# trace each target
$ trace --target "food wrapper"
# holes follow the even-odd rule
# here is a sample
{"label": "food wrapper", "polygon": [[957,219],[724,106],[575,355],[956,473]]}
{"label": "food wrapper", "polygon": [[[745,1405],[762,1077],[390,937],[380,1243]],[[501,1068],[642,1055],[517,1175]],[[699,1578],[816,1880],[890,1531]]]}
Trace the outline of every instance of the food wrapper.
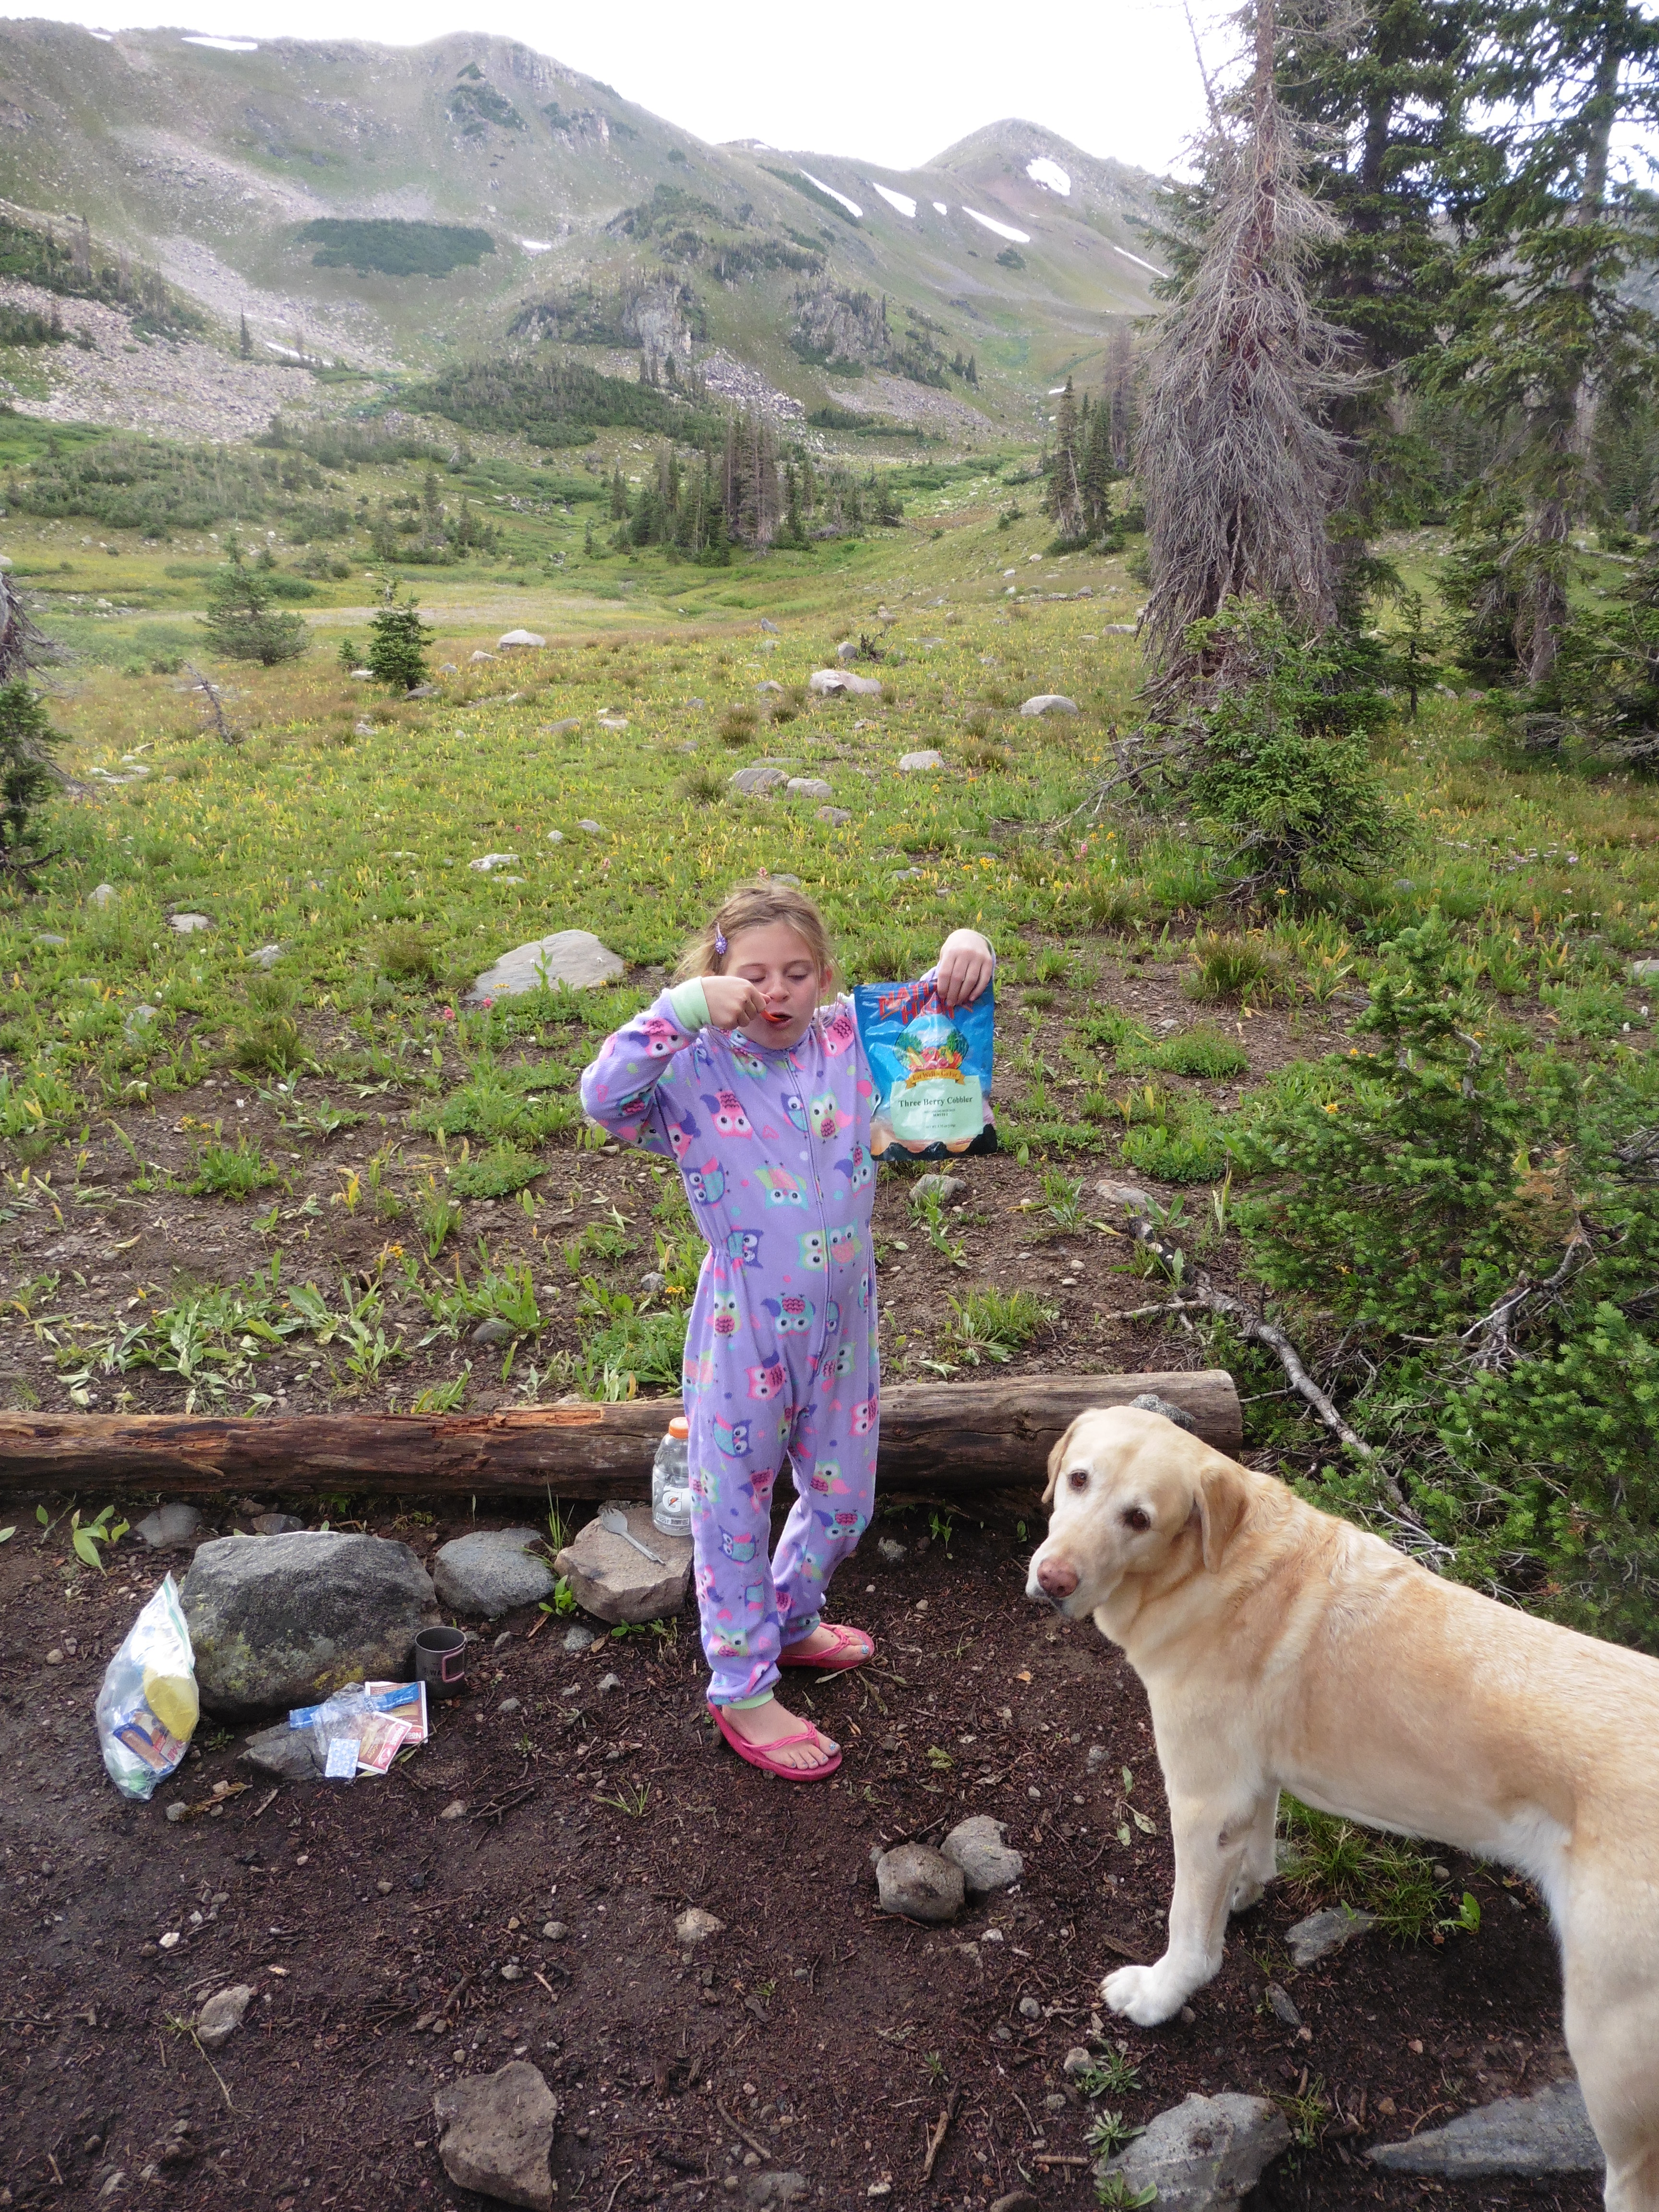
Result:
{"label": "food wrapper", "polygon": [[931,974],[918,982],[871,983],[854,989],[854,1012],[875,1089],[871,1152],[878,1158],[889,1152],[915,1158],[937,1158],[996,1151],[997,1135],[989,1098],[994,1068],[994,1000],[989,986],[973,1002],[946,1011],[939,1003],[935,980]]}
{"label": "food wrapper", "polygon": [[173,1577],[169,1574],[140,1613],[106,1668],[95,1705],[95,1723],[106,1768],[118,1789],[131,1797],[148,1802],[159,1782],[173,1772],[183,1759],[200,1713],[191,1639]]}

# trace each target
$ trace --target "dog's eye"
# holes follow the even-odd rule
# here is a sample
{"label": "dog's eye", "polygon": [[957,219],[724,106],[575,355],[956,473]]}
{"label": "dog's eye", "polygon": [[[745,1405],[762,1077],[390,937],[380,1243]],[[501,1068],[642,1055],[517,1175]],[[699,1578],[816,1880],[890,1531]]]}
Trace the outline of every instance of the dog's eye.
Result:
{"label": "dog's eye", "polygon": [[1145,1510],[1137,1505],[1125,1509],[1120,1517],[1123,1524],[1135,1533],[1144,1533],[1152,1527],[1151,1517]]}
{"label": "dog's eye", "polygon": [[1070,1471],[1067,1477],[1068,1485],[1073,1490],[1080,1491],[1087,1487],[1089,1480],[1089,1471],[1083,1468],[1076,1468]]}

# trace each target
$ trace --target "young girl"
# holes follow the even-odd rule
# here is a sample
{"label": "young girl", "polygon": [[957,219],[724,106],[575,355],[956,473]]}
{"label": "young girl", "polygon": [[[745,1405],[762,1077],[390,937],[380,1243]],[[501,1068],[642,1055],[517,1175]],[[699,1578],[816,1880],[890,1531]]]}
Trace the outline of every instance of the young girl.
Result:
{"label": "young girl", "polygon": [[[875,1171],[869,1148],[873,1090],[848,999],[820,1006],[833,977],[824,923],[812,902],[789,887],[762,883],[731,893],[682,958],[680,982],[610,1037],[580,1079],[583,1109],[621,1142],[674,1158],[708,1248],[689,1324],[684,1359],[697,1595],[711,1678],[708,1702],[726,1741],[750,1764],[795,1782],[828,1778],[840,1764],[840,1748],[773,1698],[780,1666],[843,1671],[873,1656],[868,1637],[820,1620],[823,1590],[871,1518],[878,1427],[878,1314],[870,1234]],[[975,1000],[993,975],[993,951],[978,932],[958,929],[945,939],[934,974],[942,1006]],[[775,1556],[769,1559],[772,1489],[787,1456],[798,1493]]]}

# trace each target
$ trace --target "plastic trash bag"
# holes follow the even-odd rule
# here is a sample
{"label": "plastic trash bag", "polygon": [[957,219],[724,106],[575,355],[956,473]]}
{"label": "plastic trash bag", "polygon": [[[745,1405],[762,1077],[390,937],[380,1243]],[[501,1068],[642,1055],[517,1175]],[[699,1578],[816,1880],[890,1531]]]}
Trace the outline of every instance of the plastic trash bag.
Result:
{"label": "plastic trash bag", "polygon": [[997,1137],[989,1097],[994,1067],[994,997],[989,986],[972,1002],[947,1011],[940,1007],[932,976],[919,982],[874,983],[858,987],[853,994],[856,1018],[875,1087],[871,1151],[878,1158],[890,1150],[920,1159],[996,1151]]}
{"label": "plastic trash bag", "polygon": [[170,1573],[143,1607],[107,1666],[95,1705],[95,1719],[104,1764],[117,1788],[130,1797],[149,1801],[159,1782],[173,1772],[183,1759],[200,1711],[191,1639]]}

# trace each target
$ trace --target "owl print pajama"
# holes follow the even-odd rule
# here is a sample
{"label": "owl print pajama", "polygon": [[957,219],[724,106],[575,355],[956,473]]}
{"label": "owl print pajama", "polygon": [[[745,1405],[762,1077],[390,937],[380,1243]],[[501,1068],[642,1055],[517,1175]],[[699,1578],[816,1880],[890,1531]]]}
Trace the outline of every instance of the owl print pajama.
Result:
{"label": "owl print pajama", "polygon": [[[713,1027],[688,1031],[667,993],[609,1038],[581,1078],[582,1107],[618,1140],[675,1159],[707,1246],[686,1338],[683,1388],[689,1426],[696,1590],[714,1705],[762,1695],[776,1680],[778,1652],[817,1626],[824,1587],[870,1522],[878,1430],[878,1320],[871,1234],[875,1170],[869,1147],[873,1091],[849,1001],[822,1007],[797,1045],[783,1051]],[[775,1555],[769,1557],[773,1489],[787,1458],[797,1494]]]}

